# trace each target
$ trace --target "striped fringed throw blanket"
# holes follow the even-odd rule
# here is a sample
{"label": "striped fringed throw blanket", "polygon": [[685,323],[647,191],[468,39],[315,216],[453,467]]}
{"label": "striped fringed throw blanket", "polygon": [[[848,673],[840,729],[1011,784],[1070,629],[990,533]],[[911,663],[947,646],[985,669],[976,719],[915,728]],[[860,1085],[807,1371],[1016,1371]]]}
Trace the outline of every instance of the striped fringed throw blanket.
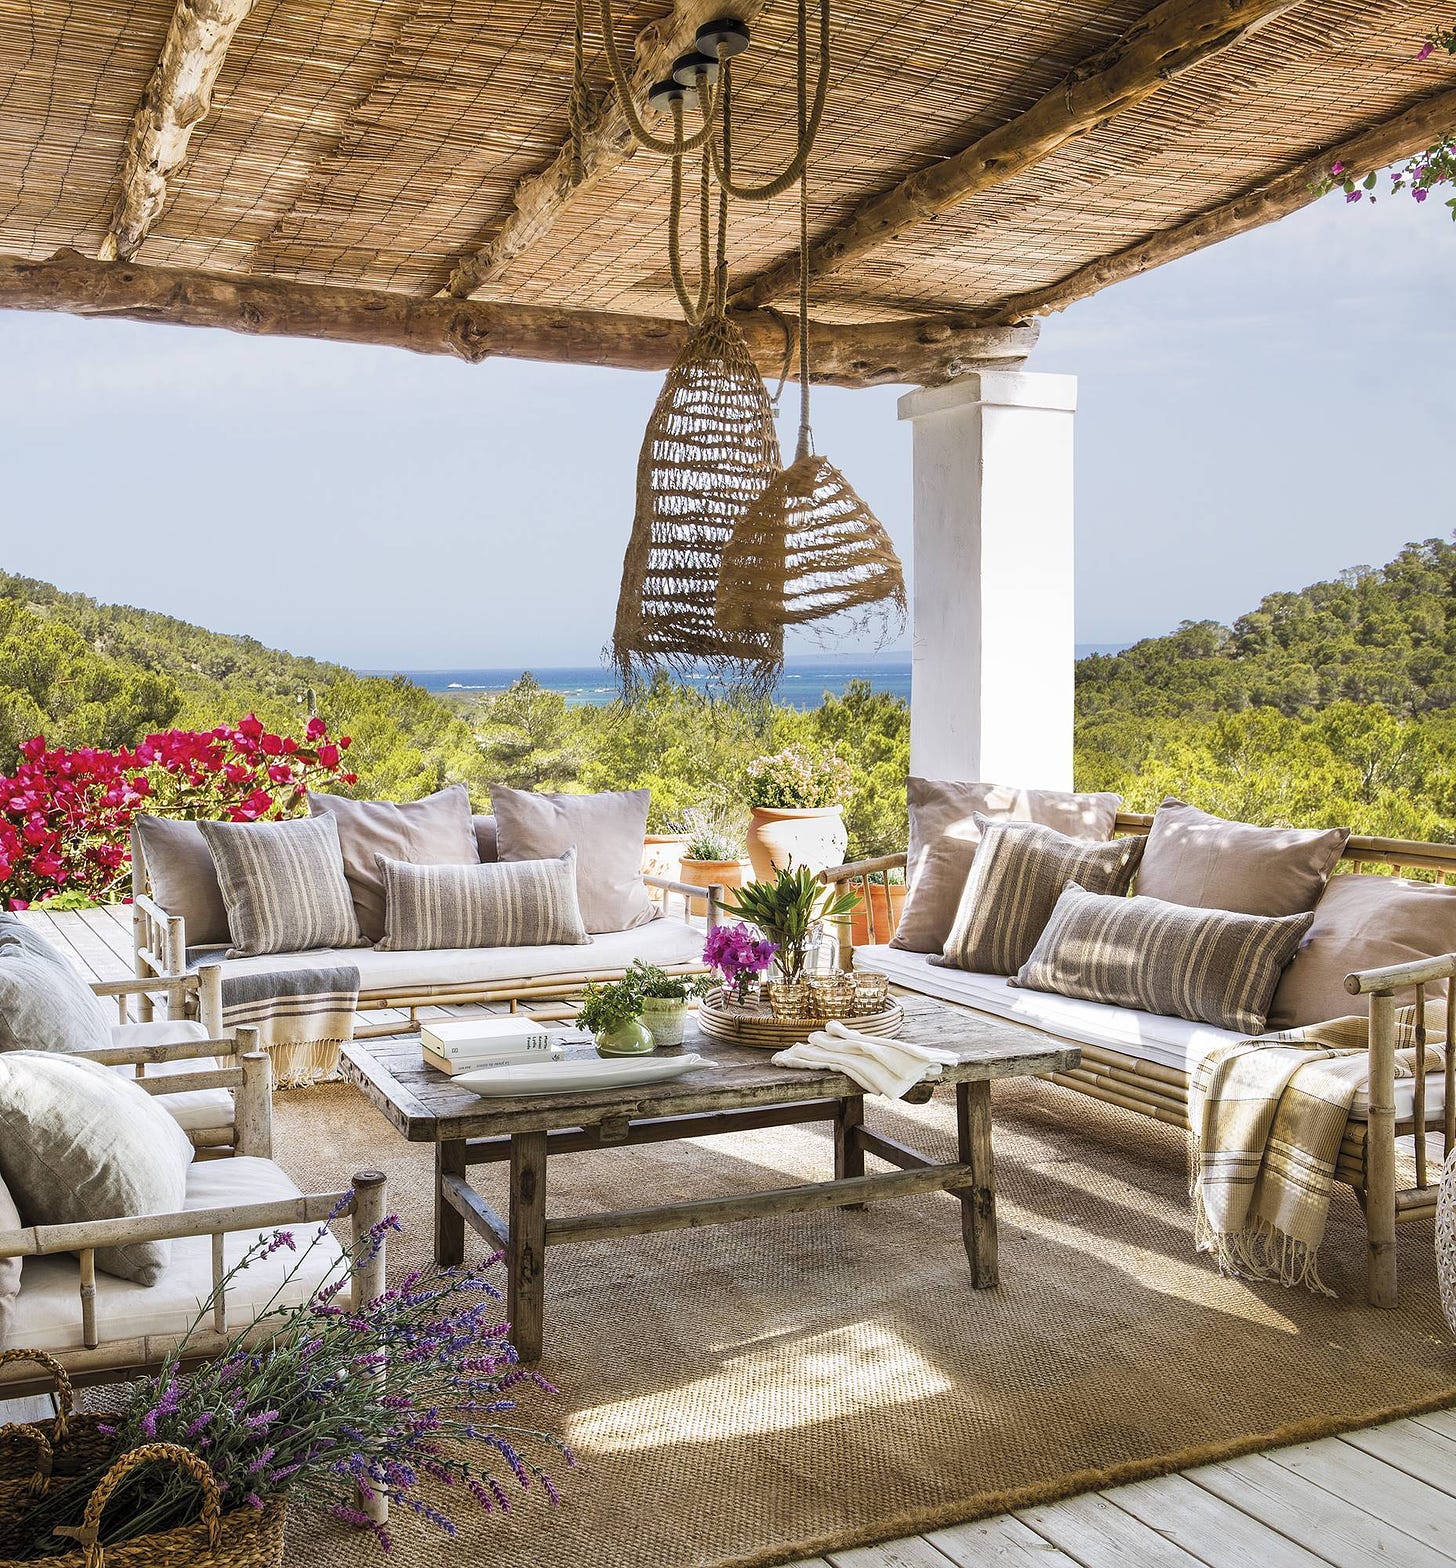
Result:
{"label": "striped fringed throw blanket", "polygon": [[360,983],[359,970],[351,965],[308,970],[285,970],[222,976],[223,1023],[228,1032],[245,1025],[259,1029],[259,1043],[270,1055],[274,1088],[297,1088],[336,1077],[341,1046],[351,1039]]}
{"label": "striped fringed throw blanket", "polygon": [[[1194,1066],[1189,1085],[1189,1115],[1193,1138],[1190,1190],[1197,1249],[1213,1253],[1222,1274],[1301,1286],[1333,1296],[1320,1277],[1318,1265],[1338,1154],[1356,1096],[1367,1086],[1369,1019],[1353,1016],[1217,1047]],[[1397,1077],[1414,1074],[1414,1008],[1396,1010]],[[1445,1009],[1435,1006],[1427,1009],[1427,1067],[1438,1068],[1443,1061]]]}

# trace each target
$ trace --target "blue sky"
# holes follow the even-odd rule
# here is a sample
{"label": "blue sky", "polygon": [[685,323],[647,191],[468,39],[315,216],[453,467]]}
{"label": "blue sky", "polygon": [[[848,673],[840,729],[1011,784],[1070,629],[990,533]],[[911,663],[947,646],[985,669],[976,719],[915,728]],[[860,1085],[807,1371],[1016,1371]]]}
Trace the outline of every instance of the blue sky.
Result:
{"label": "blue sky", "polygon": [[[659,377],[498,361],[475,367],[393,351],[0,311],[0,460],[5,474],[0,566],[96,596],[153,608],[304,653],[365,667],[426,668],[591,662],[609,636],[641,434]],[[1182,618],[1231,618],[1270,590],[1295,587],[1456,527],[1448,473],[1456,410],[1455,226],[1438,203],[1347,209],[1337,196],[1273,225],[1118,286],[1049,320],[1028,369],[1078,374],[1078,641],[1121,642],[1167,630]],[[895,419],[896,389],[815,393],[815,436],[888,525],[910,571],[910,435]]]}

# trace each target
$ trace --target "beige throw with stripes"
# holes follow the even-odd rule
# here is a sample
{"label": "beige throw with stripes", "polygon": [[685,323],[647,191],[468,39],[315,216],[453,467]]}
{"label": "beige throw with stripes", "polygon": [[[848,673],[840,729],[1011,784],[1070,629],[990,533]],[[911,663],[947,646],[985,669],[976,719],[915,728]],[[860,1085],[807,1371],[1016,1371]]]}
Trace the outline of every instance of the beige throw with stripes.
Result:
{"label": "beige throw with stripes", "polygon": [[[1356,1097],[1368,1083],[1369,1019],[1353,1016],[1214,1048],[1193,1068],[1189,1090],[1189,1116],[1193,1134],[1191,1190],[1195,1244],[1216,1257],[1220,1272],[1235,1277],[1301,1285],[1332,1296],[1320,1277],[1318,1263],[1339,1151]],[[1397,1011],[1397,1077],[1415,1073],[1414,1009],[1404,1008]],[[1427,1069],[1442,1065],[1445,1012],[1433,1009],[1427,1014]]]}

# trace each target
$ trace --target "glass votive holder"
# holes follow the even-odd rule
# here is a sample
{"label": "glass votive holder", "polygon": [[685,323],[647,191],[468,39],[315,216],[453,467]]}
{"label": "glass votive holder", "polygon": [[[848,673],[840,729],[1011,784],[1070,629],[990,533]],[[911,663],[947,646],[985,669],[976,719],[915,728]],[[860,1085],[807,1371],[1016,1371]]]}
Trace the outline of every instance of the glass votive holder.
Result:
{"label": "glass votive holder", "polygon": [[889,976],[858,970],[853,976],[854,994],[854,1014],[862,1016],[882,1012],[888,1007],[890,985]]}
{"label": "glass votive holder", "polygon": [[810,1011],[814,1017],[827,1019],[850,1017],[855,1010],[856,988],[853,975],[840,971],[813,976],[808,982]]}
{"label": "glass votive holder", "polygon": [[802,979],[770,981],[768,986],[770,1007],[775,1020],[796,1020],[808,1016],[808,986]]}

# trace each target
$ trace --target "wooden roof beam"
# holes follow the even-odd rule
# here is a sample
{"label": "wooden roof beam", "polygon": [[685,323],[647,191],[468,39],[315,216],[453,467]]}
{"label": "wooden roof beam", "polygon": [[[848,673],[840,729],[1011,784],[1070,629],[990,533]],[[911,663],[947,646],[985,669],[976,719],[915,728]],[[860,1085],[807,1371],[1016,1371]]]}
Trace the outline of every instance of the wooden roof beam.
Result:
{"label": "wooden roof beam", "polygon": [[1009,322],[1061,309],[1118,282],[1278,219],[1318,199],[1333,163],[1341,162],[1357,179],[1420,151],[1456,125],[1456,88],[1425,97],[1391,120],[1365,130],[1298,163],[1286,171],[1243,192],[1236,199],[1082,267],[1051,285],[1012,296],[992,310],[973,313],[976,320]]}
{"label": "wooden roof beam", "polygon": [[[526,178],[514,190],[512,211],[481,246],[457,263],[442,294],[467,299],[485,284],[498,278],[512,262],[536,245],[591,192],[596,183],[628,162],[638,150],[614,86],[603,95],[582,138],[580,169],[576,171],[571,142],[562,146],[545,169]],[[676,0],[670,13],[638,34],[630,77],[639,108],[650,85],[670,74],[671,64],[694,44],[698,26],[727,14],[751,24],[765,11],[770,0]]]}
{"label": "wooden roof beam", "polygon": [[[912,175],[862,205],[852,217],[810,247],[810,277],[827,274],[992,187],[1005,183],[1116,115],[1135,107],[1171,80],[1229,48],[1291,7],[1298,0],[1164,0],[1109,48],[1092,57],[1027,110],[955,154]],[[733,301],[745,309],[765,305],[794,291],[799,279],[799,258],[794,254],[741,284]]]}
{"label": "wooden roof beam", "polygon": [[212,93],[232,39],[252,8],[253,0],[178,0],[161,53],[130,126],[118,174],[119,189],[108,232],[98,253],[101,260],[130,259],[161,215],[169,195],[169,181],[185,161],[192,133],[210,110]]}
{"label": "wooden roof beam", "polygon": [[[98,262],[67,249],[44,261],[0,256],[0,307],[212,327],[259,335],[278,335],[397,347],[479,363],[495,356],[647,370],[665,370],[677,356],[688,330],[683,323],[665,319],[491,302],[419,298],[399,293],[299,283],[281,278],[153,267],[133,262]],[[815,325],[815,381],[849,387],[889,384],[938,384],[976,369],[1023,359],[1037,341],[1037,325],[985,326],[952,316],[861,325],[829,323]],[[734,316],[763,372],[777,376],[787,356],[783,318],[760,310]]]}

